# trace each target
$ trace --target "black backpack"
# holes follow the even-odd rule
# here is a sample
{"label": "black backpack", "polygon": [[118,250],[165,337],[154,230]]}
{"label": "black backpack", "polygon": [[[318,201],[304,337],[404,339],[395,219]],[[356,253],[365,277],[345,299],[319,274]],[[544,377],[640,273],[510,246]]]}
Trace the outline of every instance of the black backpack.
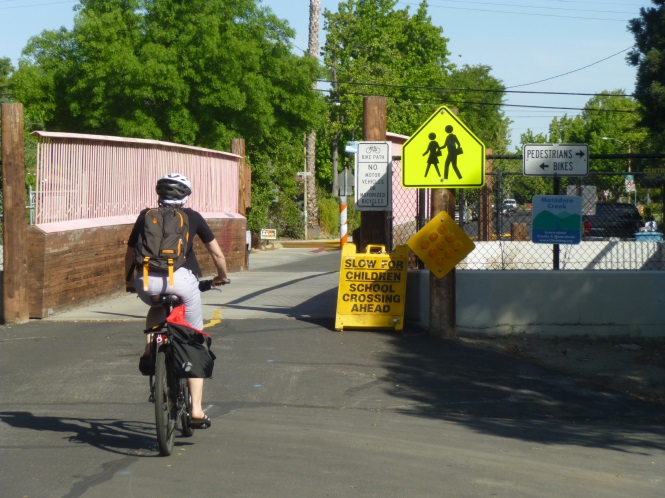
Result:
{"label": "black backpack", "polygon": [[166,206],[150,209],[145,214],[143,228],[139,233],[138,240],[135,246],[135,266],[142,269],[144,285],[144,290],[148,291],[148,276],[151,270],[168,273],[169,290],[173,289],[174,281],[173,276],[174,272],[184,265],[189,245],[189,220],[187,215],[180,207]]}

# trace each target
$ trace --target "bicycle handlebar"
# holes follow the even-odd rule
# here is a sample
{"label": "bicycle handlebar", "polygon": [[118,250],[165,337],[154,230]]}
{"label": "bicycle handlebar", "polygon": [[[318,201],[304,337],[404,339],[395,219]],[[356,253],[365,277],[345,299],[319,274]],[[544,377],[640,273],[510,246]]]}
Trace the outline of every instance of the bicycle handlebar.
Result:
{"label": "bicycle handlebar", "polygon": [[[221,291],[222,290],[218,288],[222,286],[220,285],[213,285],[213,279],[208,279],[204,280],[200,280],[198,285],[200,292],[205,292],[210,290],[214,288]],[[126,287],[126,292],[131,293],[136,293],[136,289],[131,287]],[[232,280],[228,279],[223,285],[229,285]]]}
{"label": "bicycle handlebar", "polygon": [[224,284],[218,285],[213,285],[213,279],[206,279],[208,280],[203,280],[199,281],[199,289],[201,292],[205,292],[214,288],[221,291],[220,287],[224,285],[228,285],[232,282],[229,278]]}

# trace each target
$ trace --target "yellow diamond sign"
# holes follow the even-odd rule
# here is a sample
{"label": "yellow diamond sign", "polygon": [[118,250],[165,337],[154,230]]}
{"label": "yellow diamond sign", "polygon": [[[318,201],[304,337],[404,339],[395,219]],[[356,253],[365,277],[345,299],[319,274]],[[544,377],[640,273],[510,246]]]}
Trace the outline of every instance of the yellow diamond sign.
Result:
{"label": "yellow diamond sign", "polygon": [[425,226],[409,239],[407,245],[423,262],[427,268],[440,279],[451,270],[475,248],[475,244],[471,240],[446,212],[442,211],[425,225]]}
{"label": "yellow diamond sign", "polygon": [[402,147],[402,186],[409,188],[480,188],[485,184],[485,146],[466,126],[462,121],[445,107],[440,107],[411,137]]}

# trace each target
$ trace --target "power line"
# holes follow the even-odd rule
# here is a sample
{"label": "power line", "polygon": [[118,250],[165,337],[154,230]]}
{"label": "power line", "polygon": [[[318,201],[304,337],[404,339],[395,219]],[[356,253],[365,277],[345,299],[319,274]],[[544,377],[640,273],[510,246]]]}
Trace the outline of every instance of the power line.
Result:
{"label": "power line", "polygon": [[528,83],[517,85],[513,85],[505,88],[514,88],[532,85],[543,82],[558,78],[577,72],[595,65],[621,54],[633,48],[633,46],[630,46],[616,53],[597,61],[577,69],[572,70],[555,76],[550,77],[540,80]]}
{"label": "power line", "polygon": [[65,4],[78,3],[77,1],[68,0],[66,1],[60,1],[44,3],[32,4],[28,5],[24,5],[6,6],[0,7],[0,10],[18,9],[23,8],[27,8],[41,6],[45,6],[61,4]]}
{"label": "power line", "polygon": [[[588,93],[566,92],[538,91],[513,90],[497,89],[454,88],[431,86],[405,85],[382,83],[348,82],[339,82],[335,83],[339,86],[343,85],[360,86],[379,87],[401,89],[428,90],[447,92],[467,92],[490,93],[506,93],[523,94],[546,95],[579,96],[584,96],[625,97],[631,98],[634,96],[628,94]],[[334,83],[332,81],[320,79],[316,82],[330,84]]]}
{"label": "power line", "polygon": [[[452,99],[455,104],[477,105],[497,107],[509,107],[525,109],[562,110],[563,111],[582,111],[612,113],[635,113],[638,112],[634,110],[618,109],[603,109],[583,107],[572,107],[550,106],[519,104],[513,104],[490,102],[472,101]],[[440,105],[441,100],[421,99],[415,99],[411,101],[398,102],[399,97],[384,95],[387,99],[393,99],[397,105],[414,106],[433,105]],[[366,96],[366,93],[352,92],[345,92],[344,95],[353,96]],[[316,89],[322,93],[326,92],[329,93],[333,91],[329,89]],[[547,117],[545,116],[532,116],[535,117]]]}
{"label": "power line", "polygon": [[[478,8],[460,7],[428,4],[428,8],[442,8],[456,10],[460,10],[492,13],[516,15],[555,18],[576,19],[585,20],[618,22],[627,23],[630,19],[617,19],[594,17],[583,16],[565,15],[546,13],[515,11],[509,11],[489,9]],[[521,5],[519,6],[515,5],[516,8],[529,8],[530,6]],[[398,2],[409,5],[417,5],[416,3],[408,2]],[[505,4],[489,4],[492,5],[505,6]],[[471,2],[463,2],[466,4]],[[613,12],[607,12],[611,14]]]}
{"label": "power line", "polygon": [[[551,6],[515,4],[498,2],[486,2],[462,0],[438,0],[447,3],[461,3],[466,5],[471,4],[504,7],[510,7],[544,10],[579,12],[586,12],[597,13],[601,12],[606,14],[633,14],[633,11],[609,11],[605,9],[601,11],[597,9],[585,9],[565,7],[557,7]],[[589,2],[568,2],[573,3],[577,6],[582,3],[591,3]],[[618,5],[625,6],[625,4],[615,4],[613,5]],[[447,6],[435,6],[444,8]],[[610,4],[602,4],[606,6]],[[402,3],[409,3],[407,2],[399,2]]]}

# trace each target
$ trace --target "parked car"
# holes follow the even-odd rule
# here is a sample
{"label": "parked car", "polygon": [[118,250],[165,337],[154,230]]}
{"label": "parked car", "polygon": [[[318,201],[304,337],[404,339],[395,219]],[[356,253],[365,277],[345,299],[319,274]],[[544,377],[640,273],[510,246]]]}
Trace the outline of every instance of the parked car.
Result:
{"label": "parked car", "polygon": [[[467,223],[471,221],[472,221],[472,215],[471,210],[470,208],[466,208],[465,210],[464,208],[464,222]],[[460,218],[459,214],[459,210],[456,206],[455,215],[455,222],[459,224]]]}
{"label": "parked car", "polygon": [[626,203],[613,203],[597,202],[595,208],[595,215],[583,215],[583,233],[586,238],[607,238],[612,237],[626,239],[635,239],[635,234],[643,225],[642,219],[639,212],[634,204]]}
{"label": "parked car", "polygon": [[517,204],[515,199],[505,199],[502,204],[502,214],[509,214],[515,212],[517,209]]}

